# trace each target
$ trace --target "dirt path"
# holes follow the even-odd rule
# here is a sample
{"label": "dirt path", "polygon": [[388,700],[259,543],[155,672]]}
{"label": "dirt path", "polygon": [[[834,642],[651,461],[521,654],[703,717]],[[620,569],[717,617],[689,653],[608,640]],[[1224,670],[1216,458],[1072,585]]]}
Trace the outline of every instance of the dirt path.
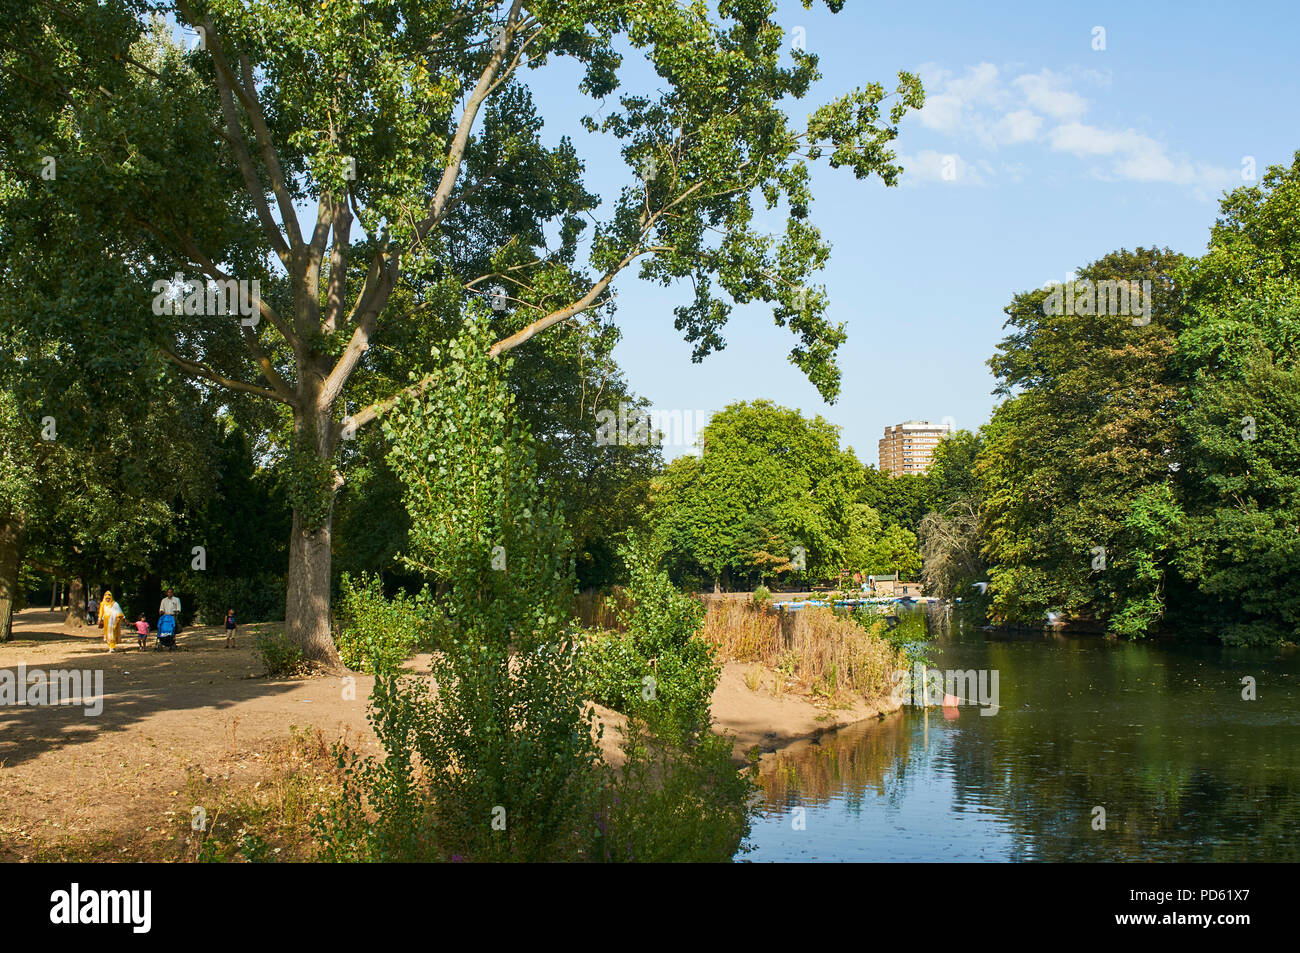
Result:
{"label": "dirt path", "polygon": [[[191,808],[185,797],[187,782],[198,778],[251,787],[265,778],[270,751],[289,737],[291,726],[320,729],[327,744],[342,738],[365,754],[379,751],[365,714],[373,680],[367,676],[320,675],[289,679],[267,679],[251,644],[258,625],[240,628],[235,649],[226,649],[224,631],[214,627],[186,629],[171,653],[139,650],[131,637],[111,656],[93,628],[64,629],[61,613],[28,609],[15,617],[13,640],[0,646],[0,669],[70,669],[103,671],[103,712],[88,716],[81,706],[0,706],[0,860],[26,857],[28,845],[71,840],[112,841],[125,833],[160,836]],[[866,704],[830,711],[790,692],[774,693],[774,673],[745,663],[727,663],[712,701],[716,728],[736,734],[738,754],[756,746],[769,753],[878,712]],[[598,706],[598,716],[607,725],[602,747],[608,760],[617,761],[621,715]]]}
{"label": "dirt path", "polygon": [[186,629],[178,638],[176,652],[138,651],[134,637],[124,641],[111,656],[92,628],[64,629],[60,613],[27,610],[15,618],[13,640],[0,646],[0,668],[102,670],[104,711],[89,717],[80,706],[0,707],[0,799],[6,807],[0,818],[0,844],[21,855],[22,840],[99,835],[167,823],[166,811],[189,812],[180,799],[190,769],[225,780],[255,784],[268,749],[286,739],[291,726],[319,726],[330,740],[346,735],[364,748],[374,746],[365,713],[372,680],[359,674],[350,700],[339,677],[268,679],[252,647],[253,626],[239,629],[236,648],[226,649],[224,631],[214,627]]}

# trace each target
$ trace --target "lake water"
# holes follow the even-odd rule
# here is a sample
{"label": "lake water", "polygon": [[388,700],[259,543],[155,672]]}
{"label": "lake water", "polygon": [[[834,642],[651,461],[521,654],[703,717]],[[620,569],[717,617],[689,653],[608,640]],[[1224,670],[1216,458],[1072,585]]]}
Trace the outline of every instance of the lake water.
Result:
{"label": "lake water", "polygon": [[[826,736],[808,751],[778,759],[762,777],[765,799],[742,861],[1300,861],[1300,653],[1108,641],[1098,637],[1056,635],[1005,636],[955,622],[930,626],[930,665],[942,670],[997,670],[1000,710],[990,717],[967,705],[951,710],[915,707]],[[1243,700],[1245,677],[1254,678],[1256,701]]]}

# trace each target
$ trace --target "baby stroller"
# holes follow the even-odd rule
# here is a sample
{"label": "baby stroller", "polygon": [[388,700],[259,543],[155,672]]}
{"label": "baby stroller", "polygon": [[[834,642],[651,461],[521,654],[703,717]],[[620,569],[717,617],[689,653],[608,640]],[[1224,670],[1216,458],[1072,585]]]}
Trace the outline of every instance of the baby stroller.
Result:
{"label": "baby stroller", "polygon": [[170,614],[164,614],[159,618],[158,627],[157,643],[155,647],[155,652],[165,646],[169,651],[174,651],[175,647],[176,623],[174,616]]}

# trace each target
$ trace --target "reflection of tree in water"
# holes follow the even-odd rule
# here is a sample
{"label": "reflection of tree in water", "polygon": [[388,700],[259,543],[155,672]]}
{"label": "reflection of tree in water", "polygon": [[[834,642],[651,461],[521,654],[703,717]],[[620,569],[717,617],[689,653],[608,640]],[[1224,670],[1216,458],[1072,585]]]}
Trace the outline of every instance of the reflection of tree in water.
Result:
{"label": "reflection of tree in water", "polygon": [[[954,809],[975,803],[1004,817],[1012,835],[1011,859],[1070,860],[1300,860],[1300,757],[1295,720],[1299,699],[1275,660],[1207,649],[1170,649],[1148,644],[1120,644],[1059,637],[984,642],[985,666],[1001,670],[1001,714],[991,717],[962,715],[962,730],[952,733]],[[1240,671],[1274,673],[1272,701],[1242,702],[1239,689]],[[1106,830],[1093,830],[1094,807],[1106,810]]]}
{"label": "reflection of tree in water", "polygon": [[[951,836],[957,815],[983,816],[1003,855],[1012,860],[1297,861],[1300,851],[1300,690],[1284,659],[1239,650],[1106,641],[1099,638],[1028,632],[1013,636],[984,632],[967,618],[931,614],[931,657],[941,670],[998,670],[1000,713],[988,717],[966,707],[948,723],[937,709],[925,716],[915,710],[824,736],[822,744],[776,758],[760,778],[768,811],[833,804],[854,824],[866,823],[874,800],[894,805],[933,793],[950,802],[947,819],[931,820],[932,830],[911,831],[940,840]],[[1251,675],[1269,690],[1252,703],[1241,700],[1241,676]],[[1093,830],[1094,807],[1106,810],[1106,830]]]}
{"label": "reflection of tree in water", "polygon": [[866,792],[873,791],[887,796],[906,772],[909,756],[905,718],[889,716],[880,721],[874,721],[822,735],[820,743],[786,754],[778,754],[757,778],[765,796],[765,810],[780,810],[796,804],[815,806],[837,799],[853,814],[860,810]]}

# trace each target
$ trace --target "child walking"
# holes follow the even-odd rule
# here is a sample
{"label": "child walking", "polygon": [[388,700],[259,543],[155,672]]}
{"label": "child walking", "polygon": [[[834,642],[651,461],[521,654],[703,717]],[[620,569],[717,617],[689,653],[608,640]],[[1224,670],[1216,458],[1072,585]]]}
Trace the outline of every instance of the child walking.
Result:
{"label": "child walking", "polygon": [[144,650],[146,647],[149,628],[145,615],[141,614],[135,624],[138,637],[138,645],[140,650]]}
{"label": "child walking", "polygon": [[237,625],[233,608],[228,610],[225,619],[225,627],[227,635],[226,647],[234,647],[234,635]]}

